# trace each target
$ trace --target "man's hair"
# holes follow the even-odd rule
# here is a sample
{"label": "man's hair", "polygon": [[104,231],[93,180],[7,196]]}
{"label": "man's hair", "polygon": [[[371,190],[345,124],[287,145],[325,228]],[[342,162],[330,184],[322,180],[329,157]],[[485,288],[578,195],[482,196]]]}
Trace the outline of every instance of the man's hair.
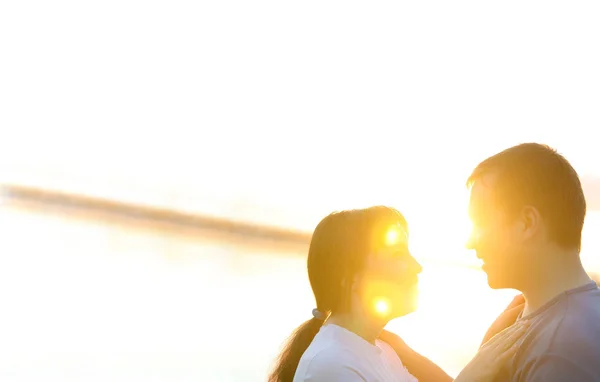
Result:
{"label": "man's hair", "polygon": [[581,247],[581,235],[586,212],[586,202],[579,177],[575,170],[565,158],[549,146],[535,143],[524,143],[507,149],[482,161],[473,171],[467,182],[468,188],[487,174],[495,174],[494,190],[499,201],[509,213],[518,213],[524,206],[529,205],[535,207],[540,213],[548,227],[550,238],[559,245],[569,249]]}

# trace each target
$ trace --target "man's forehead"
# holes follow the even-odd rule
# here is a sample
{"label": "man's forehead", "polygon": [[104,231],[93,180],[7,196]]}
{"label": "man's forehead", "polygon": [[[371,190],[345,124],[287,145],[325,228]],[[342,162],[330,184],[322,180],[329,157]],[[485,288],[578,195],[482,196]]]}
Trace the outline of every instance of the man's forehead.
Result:
{"label": "man's forehead", "polygon": [[470,210],[476,209],[480,209],[490,203],[492,196],[494,184],[497,176],[494,174],[486,174],[476,180],[473,184],[471,188],[469,207]]}

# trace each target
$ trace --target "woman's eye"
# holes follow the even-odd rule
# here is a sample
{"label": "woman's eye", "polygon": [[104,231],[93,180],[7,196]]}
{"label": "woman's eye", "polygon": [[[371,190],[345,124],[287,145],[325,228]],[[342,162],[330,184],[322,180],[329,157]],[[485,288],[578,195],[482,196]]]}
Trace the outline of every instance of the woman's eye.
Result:
{"label": "woman's eye", "polygon": [[397,257],[405,257],[409,255],[409,252],[406,250],[402,250],[394,252],[394,256]]}

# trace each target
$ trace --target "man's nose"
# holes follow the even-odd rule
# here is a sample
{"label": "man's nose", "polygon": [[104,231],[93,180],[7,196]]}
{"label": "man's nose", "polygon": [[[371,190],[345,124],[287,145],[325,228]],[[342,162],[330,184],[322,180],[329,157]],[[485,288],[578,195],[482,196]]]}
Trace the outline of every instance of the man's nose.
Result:
{"label": "man's nose", "polygon": [[470,235],[465,244],[466,249],[470,250],[474,250],[475,248],[475,241],[472,236],[473,235]]}
{"label": "man's nose", "polygon": [[471,250],[475,250],[476,248],[477,243],[479,234],[475,228],[473,228],[470,233],[465,244],[466,249]]}

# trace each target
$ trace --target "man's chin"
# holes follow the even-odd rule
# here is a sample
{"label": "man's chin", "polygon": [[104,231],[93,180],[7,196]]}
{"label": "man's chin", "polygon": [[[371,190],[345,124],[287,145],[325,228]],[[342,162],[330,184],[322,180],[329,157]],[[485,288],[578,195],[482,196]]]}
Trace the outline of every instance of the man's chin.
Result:
{"label": "man's chin", "polygon": [[512,288],[506,280],[493,275],[494,274],[490,275],[490,273],[486,272],[488,285],[490,288],[495,290],[502,289],[510,289]]}

